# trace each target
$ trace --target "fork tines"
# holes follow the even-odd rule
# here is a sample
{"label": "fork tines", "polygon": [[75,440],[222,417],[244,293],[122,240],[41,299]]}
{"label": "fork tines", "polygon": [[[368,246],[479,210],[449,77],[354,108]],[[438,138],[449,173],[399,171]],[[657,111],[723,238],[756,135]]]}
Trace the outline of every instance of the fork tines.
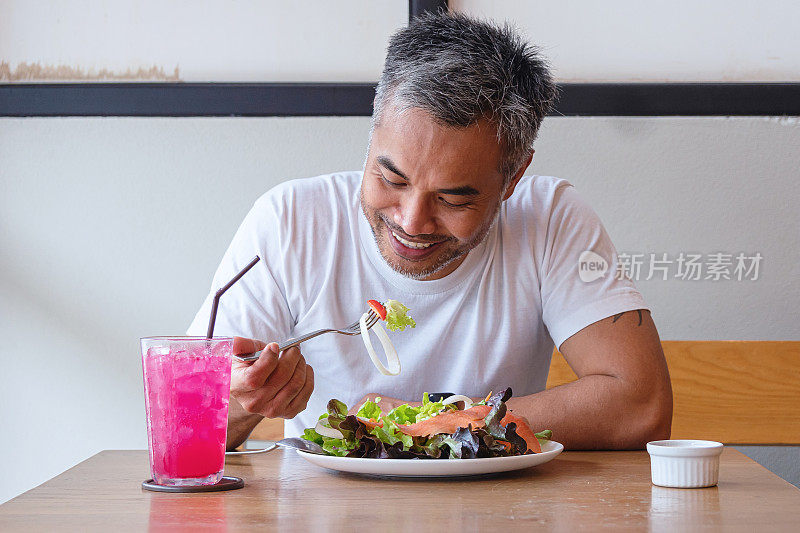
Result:
{"label": "fork tines", "polygon": [[[372,328],[377,322],[379,318],[377,314],[371,309],[367,314],[365,322],[367,329]],[[349,329],[360,333],[360,319],[347,329]]]}

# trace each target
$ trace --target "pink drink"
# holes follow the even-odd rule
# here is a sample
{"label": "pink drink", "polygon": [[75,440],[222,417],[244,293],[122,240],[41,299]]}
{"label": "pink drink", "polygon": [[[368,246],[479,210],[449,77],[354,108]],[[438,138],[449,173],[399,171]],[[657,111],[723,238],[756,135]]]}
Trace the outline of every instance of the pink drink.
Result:
{"label": "pink drink", "polygon": [[164,337],[142,338],[142,355],[151,471],[155,482],[162,485],[182,485],[215,484],[221,479],[224,465],[232,350],[232,338]]}

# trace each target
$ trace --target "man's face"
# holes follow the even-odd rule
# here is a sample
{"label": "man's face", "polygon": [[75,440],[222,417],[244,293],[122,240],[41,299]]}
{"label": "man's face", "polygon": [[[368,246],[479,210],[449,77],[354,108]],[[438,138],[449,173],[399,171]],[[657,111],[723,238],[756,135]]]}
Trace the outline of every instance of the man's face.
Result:
{"label": "man's face", "polygon": [[401,115],[388,107],[373,132],[361,187],[361,204],[365,215],[370,224],[382,256],[393,269],[411,278],[426,280],[440,279],[455,270],[470,250],[482,242],[496,217],[502,200],[511,195],[516,179],[506,191],[499,168],[502,152],[493,126],[484,120],[468,128],[452,128],[440,125],[421,109],[410,109]]}

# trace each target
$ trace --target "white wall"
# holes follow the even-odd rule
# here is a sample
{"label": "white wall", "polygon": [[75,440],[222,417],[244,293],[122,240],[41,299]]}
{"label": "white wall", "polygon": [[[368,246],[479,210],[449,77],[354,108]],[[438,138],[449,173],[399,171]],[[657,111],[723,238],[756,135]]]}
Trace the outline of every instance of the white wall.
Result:
{"label": "white wall", "polygon": [[800,3],[792,0],[767,0],[759,2],[744,0],[636,0],[547,2],[524,0],[450,0],[449,6],[454,10],[510,23],[522,30],[551,60],[559,81],[800,81],[800,48],[797,35],[800,18]]}
{"label": "white wall", "polygon": [[[0,0],[0,80],[33,81],[84,79],[179,79],[185,81],[374,81],[379,75],[389,34],[407,22],[408,4],[405,0],[366,0],[285,2],[280,0],[126,0],[70,0],[62,3],[43,0]],[[745,0],[637,0],[550,2],[523,0],[449,0],[454,10],[511,22],[542,47],[560,81],[800,81],[800,49],[796,38],[800,3],[790,0],[766,0],[756,3]]]}
{"label": "white wall", "polygon": [[652,308],[663,339],[800,340],[800,328],[794,308],[800,299],[800,192],[797,185],[800,174],[797,157],[800,150],[800,121],[796,118],[732,117],[706,118],[679,118],[546,118],[538,143],[532,171],[566,177],[584,193],[603,219],[619,251],[643,255],[647,266],[651,254],[674,261],[681,252],[700,254],[706,268],[716,253],[762,255],[758,278],[737,280],[731,264],[730,279],[706,279],[711,273],[704,267],[701,281],[678,279],[678,263],[667,264],[667,282],[656,271],[650,281],[646,265],[637,283]]}
{"label": "white wall", "polygon": [[75,80],[101,81],[107,79],[206,81],[373,81],[377,78],[383,65],[386,43],[391,32],[408,22],[408,2],[396,0],[350,0],[346,1],[312,0],[289,2],[282,0],[128,0],[71,0],[64,2],[41,0],[0,0],[0,61],[8,64],[8,74],[4,77],[0,67],[0,80],[24,81]]}

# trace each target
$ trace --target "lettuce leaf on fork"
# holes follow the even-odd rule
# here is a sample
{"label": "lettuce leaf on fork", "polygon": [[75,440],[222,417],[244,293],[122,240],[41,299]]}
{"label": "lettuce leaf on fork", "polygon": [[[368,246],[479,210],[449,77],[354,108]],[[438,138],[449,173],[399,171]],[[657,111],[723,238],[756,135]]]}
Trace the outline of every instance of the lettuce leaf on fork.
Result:
{"label": "lettuce leaf on fork", "polygon": [[396,300],[389,299],[385,303],[385,307],[387,312],[386,321],[387,328],[393,331],[403,331],[407,327],[415,328],[416,324],[409,314],[409,308],[403,304]]}

